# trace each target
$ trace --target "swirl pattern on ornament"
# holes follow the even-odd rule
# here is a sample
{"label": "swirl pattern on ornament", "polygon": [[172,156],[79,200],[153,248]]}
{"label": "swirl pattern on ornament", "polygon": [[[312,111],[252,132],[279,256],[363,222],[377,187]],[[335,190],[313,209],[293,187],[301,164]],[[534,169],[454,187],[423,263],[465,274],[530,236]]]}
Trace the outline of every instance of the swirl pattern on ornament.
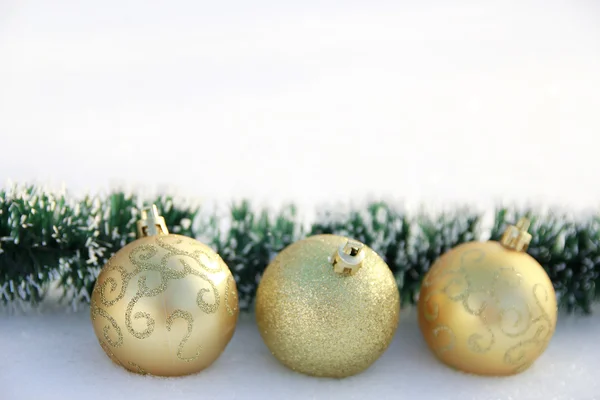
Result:
{"label": "swirl pattern on ornament", "polygon": [[[226,283],[225,296],[225,303],[227,311],[230,316],[233,316],[238,309],[237,306],[237,292],[234,290],[232,290],[232,283],[235,289],[235,281],[232,275],[228,275]],[[235,306],[231,308],[230,299],[230,295],[234,302]]]}
{"label": "swirl pattern on ornament", "polygon": [[539,323],[532,337],[519,343],[507,350],[504,357],[504,362],[508,364],[518,365],[517,371],[527,368],[528,364],[525,361],[528,349],[530,351],[536,348],[545,348],[549,342],[552,330],[552,323],[548,314],[542,305],[542,302],[538,296],[538,292],[542,289],[544,297],[544,302],[548,301],[549,295],[546,289],[540,283],[533,286],[533,292],[536,304],[541,314],[528,322],[527,328],[534,324]]}
{"label": "swirl pattern on ornament", "polygon": [[433,333],[436,338],[440,336],[444,332],[448,337],[448,342],[446,345],[440,346],[435,350],[441,353],[442,352],[447,351],[453,348],[455,343],[456,337],[453,331],[449,326],[445,325],[438,325],[433,329]]}
{"label": "swirl pattern on ornament", "polygon": [[[110,346],[115,347],[120,347],[123,343],[123,336],[122,332],[115,319],[103,309],[99,308],[96,303],[97,302],[92,302],[91,306],[91,310],[92,320],[95,320],[98,315],[108,320],[110,324],[103,327],[103,336],[105,340]],[[114,329],[117,335],[117,339],[113,340],[109,335],[111,327]]]}
{"label": "swirl pattern on ornament", "polygon": [[[127,331],[137,339],[145,339],[151,336],[155,330],[156,320],[147,312],[134,310],[141,299],[156,296],[166,291],[170,282],[193,275],[207,282],[210,288],[203,287],[197,290],[196,303],[200,310],[207,314],[216,313],[221,303],[219,291],[209,274],[215,274],[223,271],[222,264],[206,253],[199,242],[174,235],[156,237],[155,244],[142,244],[132,249],[128,255],[129,260],[134,268],[128,271],[123,266],[115,265],[113,256],[103,270],[105,278],[94,287],[95,297],[100,301],[91,301],[91,315],[93,320],[99,317],[106,319],[108,323],[103,329],[103,340],[100,340],[100,345],[113,361],[120,365],[124,365],[110,348],[117,348],[123,345],[123,333],[117,322],[107,310],[125,298],[127,292],[132,293],[129,285],[137,285],[137,289],[126,305],[124,320]],[[178,345],[177,358],[189,362],[197,360],[201,353],[201,346],[197,347],[192,356],[185,356],[185,346],[192,333],[194,322],[193,313],[177,308],[166,319],[166,329],[170,331],[175,319],[184,319],[187,323],[187,332]],[[238,307],[229,305],[229,296],[236,296],[235,283],[232,276],[228,273],[225,300],[228,315],[233,315]],[[150,274],[157,274],[159,284],[152,287],[148,285]],[[132,362],[126,363],[139,373],[145,373],[143,368]],[[134,320],[144,320],[145,328],[134,328]],[[205,296],[212,292],[213,301],[208,301]],[[183,244],[188,250],[191,246],[192,252],[178,247]],[[172,265],[179,265],[182,267],[178,269]],[[156,256],[166,251],[164,255]],[[171,263],[172,258],[177,263]],[[117,272],[117,276],[110,274]]]}
{"label": "swirl pattern on ornament", "polygon": [[183,357],[183,349],[187,341],[191,335],[193,327],[193,319],[192,315],[188,312],[180,310],[175,310],[167,319],[166,323],[166,327],[170,332],[173,321],[177,318],[181,318],[186,320],[188,324],[187,332],[186,334],[179,344],[177,354],[178,358],[184,361],[189,362],[196,360],[200,356],[201,352],[201,346],[197,346],[197,349],[195,355],[191,357]]}
{"label": "swirl pattern on ornament", "polygon": [[459,326],[452,327],[447,322],[437,321],[440,317],[440,308],[445,302],[439,296],[461,304],[465,312],[479,319],[480,324],[474,324],[472,328],[481,330],[466,336],[466,347],[471,351],[477,353],[486,353],[493,349],[500,335],[516,340],[514,345],[504,352],[503,363],[515,366],[514,372],[518,372],[527,368],[531,362],[527,356],[528,350],[538,353],[546,347],[550,339],[552,331],[552,321],[542,304],[549,301],[549,294],[541,283],[532,286],[535,310],[521,297],[510,298],[510,302],[518,304],[506,306],[506,298],[501,298],[500,294],[506,294],[507,290],[519,288],[523,282],[523,276],[512,266],[485,268],[490,262],[485,251],[481,249],[471,249],[464,252],[457,261],[452,260],[432,269],[422,283],[424,288],[429,288],[424,299],[423,317],[428,322],[434,324],[432,333],[436,338],[442,333],[448,338],[437,342],[434,350],[438,353],[452,351],[460,337],[455,331]]}
{"label": "swirl pattern on ornament", "polygon": [[136,372],[142,375],[146,375],[148,374],[147,371],[146,371],[137,364],[133,362],[129,362],[128,364],[135,369]]}

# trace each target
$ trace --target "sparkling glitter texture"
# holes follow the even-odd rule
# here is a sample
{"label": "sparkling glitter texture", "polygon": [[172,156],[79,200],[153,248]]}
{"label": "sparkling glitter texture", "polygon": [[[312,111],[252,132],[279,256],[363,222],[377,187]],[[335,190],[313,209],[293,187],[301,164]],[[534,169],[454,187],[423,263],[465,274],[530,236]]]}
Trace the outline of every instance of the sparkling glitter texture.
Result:
{"label": "sparkling glitter texture", "polygon": [[197,372],[207,367],[219,357],[234,333],[238,314],[237,292],[234,280],[227,266],[213,250],[196,240],[182,236],[170,234],[143,237],[129,244],[115,254],[102,269],[94,288],[91,301],[91,316],[94,329],[102,348],[115,363],[135,373],[167,376],[184,375]]}
{"label": "sparkling glitter texture", "polygon": [[511,375],[527,369],[545,350],[555,330],[557,315],[557,303],[552,283],[539,263],[526,253],[507,249],[497,242],[491,241],[486,243],[473,242],[460,245],[443,255],[432,267],[422,283],[418,306],[419,325],[429,347],[440,360],[453,368],[480,375]]}
{"label": "sparkling glitter texture", "polygon": [[381,356],[392,340],[399,321],[400,302],[396,282],[386,263],[371,249],[365,246],[366,255],[362,267],[353,275],[342,275],[335,272],[332,263],[333,255],[339,247],[347,242],[347,238],[331,235],[319,235],[310,237],[289,246],[280,253],[267,268],[258,287],[256,306],[256,317],[261,336],[275,357],[291,369],[309,375],[340,378],[356,374],[366,369]]}

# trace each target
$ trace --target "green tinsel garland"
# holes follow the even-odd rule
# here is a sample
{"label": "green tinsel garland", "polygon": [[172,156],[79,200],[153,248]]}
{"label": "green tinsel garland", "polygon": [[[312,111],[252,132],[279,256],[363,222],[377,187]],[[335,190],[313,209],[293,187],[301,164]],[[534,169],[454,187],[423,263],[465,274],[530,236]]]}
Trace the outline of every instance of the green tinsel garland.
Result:
{"label": "green tinsel garland", "polygon": [[[177,206],[170,196],[162,196],[154,200],[164,217],[171,232],[198,238],[213,247],[232,270],[237,282],[241,307],[247,309],[251,306],[263,270],[278,251],[304,236],[320,233],[336,233],[357,239],[369,245],[384,258],[397,278],[403,304],[415,304],[421,280],[431,265],[444,252],[461,243],[482,239],[480,225],[483,215],[475,211],[464,209],[435,216],[423,214],[413,216],[382,202],[368,204],[363,209],[341,213],[323,212],[311,226],[304,226],[292,205],[277,212],[268,210],[254,211],[247,201],[232,204],[228,217],[201,216],[197,207]],[[138,209],[143,203],[138,197],[118,192],[107,195],[75,199],[66,194],[54,194],[33,186],[14,186],[0,191],[0,298],[3,303],[18,302],[37,304],[43,299],[51,284],[56,283],[67,301],[88,302],[97,274],[110,256],[135,238],[135,225],[138,218]],[[533,210],[510,210],[504,208],[496,210],[490,239],[498,239],[507,223],[513,223],[521,216],[528,216],[532,221],[530,232],[533,236],[528,252],[542,264],[553,282],[561,308],[569,312],[576,311],[591,313],[592,303],[600,298],[600,219],[597,213],[581,221],[551,213],[538,213]]]}

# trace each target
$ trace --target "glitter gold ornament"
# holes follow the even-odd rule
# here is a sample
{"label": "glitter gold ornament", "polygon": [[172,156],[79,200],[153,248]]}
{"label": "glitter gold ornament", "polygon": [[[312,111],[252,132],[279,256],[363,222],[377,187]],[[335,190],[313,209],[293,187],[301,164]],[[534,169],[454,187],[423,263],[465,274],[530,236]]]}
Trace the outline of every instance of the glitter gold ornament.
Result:
{"label": "glitter gold ornament", "polygon": [[193,239],[179,235],[169,234],[163,217],[159,216],[157,207],[142,210],[142,218],[138,223],[138,239],[118,251],[103,268],[94,287],[91,300],[91,316],[94,330],[103,349],[114,362],[133,372],[164,376],[179,376],[197,372],[205,368],[218,358],[230,340],[234,332],[238,316],[237,293],[235,282],[227,266],[215,252],[205,245]]}
{"label": "glitter gold ornament", "polygon": [[509,226],[500,241],[472,242],[460,245],[441,256],[434,264],[423,280],[418,303],[418,315],[420,328],[429,347],[439,359],[451,367],[470,373],[482,375],[511,375],[527,369],[545,350],[554,332],[557,318],[557,303],[552,283],[541,265],[525,252],[532,236],[527,232],[529,221],[522,218],[516,226]]}
{"label": "glitter gold ornament", "polygon": [[396,281],[386,263],[371,249],[359,242],[335,235],[316,235],[292,244],[279,253],[265,271],[258,288],[256,302],[256,318],[261,335],[267,346],[277,359],[293,370],[309,375],[340,378],[356,374],[368,368],[389,346],[398,325],[400,304]]}

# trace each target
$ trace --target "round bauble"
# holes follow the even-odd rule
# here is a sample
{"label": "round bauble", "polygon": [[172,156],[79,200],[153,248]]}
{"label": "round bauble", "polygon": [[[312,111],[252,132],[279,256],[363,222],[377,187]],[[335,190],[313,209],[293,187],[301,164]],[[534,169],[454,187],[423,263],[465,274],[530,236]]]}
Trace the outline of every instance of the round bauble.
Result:
{"label": "round bauble", "polygon": [[371,249],[361,243],[340,236],[330,235],[317,235],[294,243],[279,253],[266,269],[259,285],[256,301],[256,320],[263,340],[276,358],[291,369],[308,375],[340,378],[356,374],[368,368],[389,346],[398,325],[400,305],[397,285],[393,275],[385,262]]}
{"label": "round bauble", "polygon": [[441,256],[434,264],[423,280],[418,303],[419,326],[429,347],[440,360],[452,367],[465,372],[482,375],[511,375],[527,369],[545,350],[554,332],[557,318],[557,303],[552,283],[541,265],[525,251],[531,237],[526,231],[528,223],[525,219],[516,226],[510,226],[500,242],[472,242],[460,245]]}
{"label": "round bauble", "polygon": [[207,367],[219,357],[234,333],[238,314],[237,294],[235,282],[227,266],[215,252],[205,245],[191,238],[167,233],[164,222],[154,207],[151,215],[143,213],[142,223],[139,227],[141,237],[118,251],[102,269],[95,285],[91,300],[91,314],[94,330],[103,349],[114,362],[133,372],[164,376],[175,376],[195,373]]}

